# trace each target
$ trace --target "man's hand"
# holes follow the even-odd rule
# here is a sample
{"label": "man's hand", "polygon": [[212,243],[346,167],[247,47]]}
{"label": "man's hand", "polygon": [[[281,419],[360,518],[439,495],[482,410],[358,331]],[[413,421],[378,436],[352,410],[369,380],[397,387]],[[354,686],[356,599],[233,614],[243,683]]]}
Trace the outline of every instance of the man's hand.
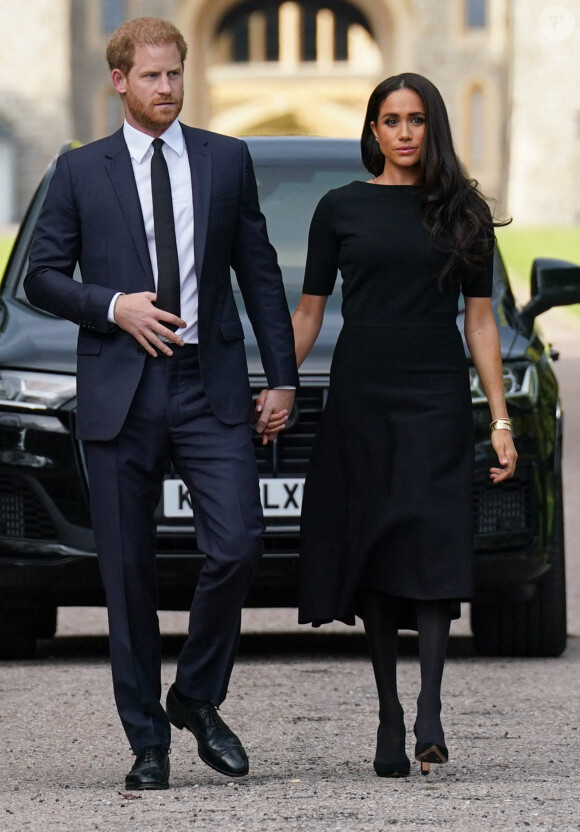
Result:
{"label": "man's hand", "polygon": [[294,400],[295,390],[281,389],[262,390],[256,402],[256,430],[262,437],[263,446],[275,439],[280,430],[284,428]]}
{"label": "man's hand", "polygon": [[161,340],[160,336],[179,346],[184,346],[184,341],[171,330],[164,326],[163,322],[172,324],[179,328],[186,326],[186,322],[171,313],[158,309],[154,304],[157,294],[149,292],[121,294],[117,299],[114,309],[114,317],[118,326],[133,336],[144,349],[153,357],[157,357],[157,351],[169,356],[173,354],[168,344]]}

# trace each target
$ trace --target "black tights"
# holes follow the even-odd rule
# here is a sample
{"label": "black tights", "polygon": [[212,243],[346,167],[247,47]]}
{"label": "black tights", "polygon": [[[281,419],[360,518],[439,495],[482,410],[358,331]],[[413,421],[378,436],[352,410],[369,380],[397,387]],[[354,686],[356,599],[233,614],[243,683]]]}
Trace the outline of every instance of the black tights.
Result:
{"label": "black tights", "polygon": [[405,729],[403,709],[399,701],[397,689],[398,608],[395,599],[392,603],[385,603],[383,594],[374,590],[365,590],[361,597],[362,607],[361,611],[374,672],[379,699],[379,716],[380,722],[377,735],[377,746],[376,761],[380,763],[394,763],[403,761],[406,757],[405,748]]}
{"label": "black tights", "polygon": [[[366,589],[361,594],[361,611],[372,661],[379,699],[379,713],[380,723],[377,738],[377,761],[382,762],[398,762],[405,758],[405,730],[403,710],[398,698],[397,683],[398,604],[396,599],[376,590]],[[420,659],[421,687],[417,703],[416,733],[419,740],[444,745],[444,736],[440,718],[441,704],[440,691],[448,640],[451,616],[448,601],[415,601]]]}

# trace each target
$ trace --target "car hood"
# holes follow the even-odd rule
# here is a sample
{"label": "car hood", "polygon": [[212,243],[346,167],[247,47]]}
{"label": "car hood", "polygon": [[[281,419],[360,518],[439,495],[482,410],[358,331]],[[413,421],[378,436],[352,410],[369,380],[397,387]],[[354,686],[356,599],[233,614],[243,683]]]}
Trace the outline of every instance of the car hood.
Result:
{"label": "car hood", "polygon": [[[320,375],[328,372],[335,345],[343,323],[341,312],[341,298],[339,292],[335,292],[329,299],[326,307],[323,325],[312,351],[301,367],[301,373],[312,375]],[[505,319],[505,315],[495,309],[498,326],[502,356],[504,360],[524,359],[530,346],[530,335],[520,334]],[[262,375],[263,371],[259,353],[247,316],[242,308],[241,315],[246,337],[246,350],[250,375]],[[463,338],[466,355],[469,360],[469,353],[463,336],[464,314],[462,310],[458,315],[457,323]],[[299,294],[288,293],[289,308],[293,311],[298,304]],[[535,333],[532,340],[537,340]]]}
{"label": "car hood", "polygon": [[[2,363],[5,368],[12,368],[69,373],[76,372],[76,342],[78,327],[70,322],[52,317],[15,300],[11,300],[3,304],[3,324],[0,328],[0,346],[2,354]],[[327,374],[335,345],[342,325],[340,292],[336,292],[328,299],[323,326],[314,348],[302,366],[301,372],[311,375]],[[501,309],[496,311],[503,359],[525,359],[532,342],[538,343],[537,335],[533,333],[531,342],[529,334],[519,333],[505,319]],[[247,316],[242,306],[240,313],[246,337],[245,341],[250,375],[254,376],[263,374],[259,351]],[[288,302],[291,310],[295,309],[299,300],[299,293],[288,292]],[[463,333],[463,312],[458,315],[458,326]]]}

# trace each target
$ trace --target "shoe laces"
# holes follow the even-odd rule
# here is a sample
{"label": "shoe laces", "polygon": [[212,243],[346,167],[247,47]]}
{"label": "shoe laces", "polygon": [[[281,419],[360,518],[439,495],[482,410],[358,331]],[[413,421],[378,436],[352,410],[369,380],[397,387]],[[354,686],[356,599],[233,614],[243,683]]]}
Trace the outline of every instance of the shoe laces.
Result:
{"label": "shoe laces", "polygon": [[159,755],[162,754],[169,754],[170,750],[160,745],[156,745],[154,746],[146,747],[140,752],[138,756],[142,764],[156,763]]}

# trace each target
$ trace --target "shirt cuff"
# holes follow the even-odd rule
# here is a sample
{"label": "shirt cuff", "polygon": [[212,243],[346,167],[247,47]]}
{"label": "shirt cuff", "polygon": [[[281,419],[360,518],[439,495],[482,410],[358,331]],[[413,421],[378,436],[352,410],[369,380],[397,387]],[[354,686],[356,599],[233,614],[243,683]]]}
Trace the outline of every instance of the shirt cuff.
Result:
{"label": "shirt cuff", "polygon": [[296,386],[283,385],[281,386],[277,386],[270,389],[279,390],[296,390]]}
{"label": "shirt cuff", "polygon": [[113,297],[111,301],[108,309],[107,318],[108,322],[112,324],[117,324],[114,316],[114,311],[116,303],[120,295],[125,294],[122,292],[117,292]]}

